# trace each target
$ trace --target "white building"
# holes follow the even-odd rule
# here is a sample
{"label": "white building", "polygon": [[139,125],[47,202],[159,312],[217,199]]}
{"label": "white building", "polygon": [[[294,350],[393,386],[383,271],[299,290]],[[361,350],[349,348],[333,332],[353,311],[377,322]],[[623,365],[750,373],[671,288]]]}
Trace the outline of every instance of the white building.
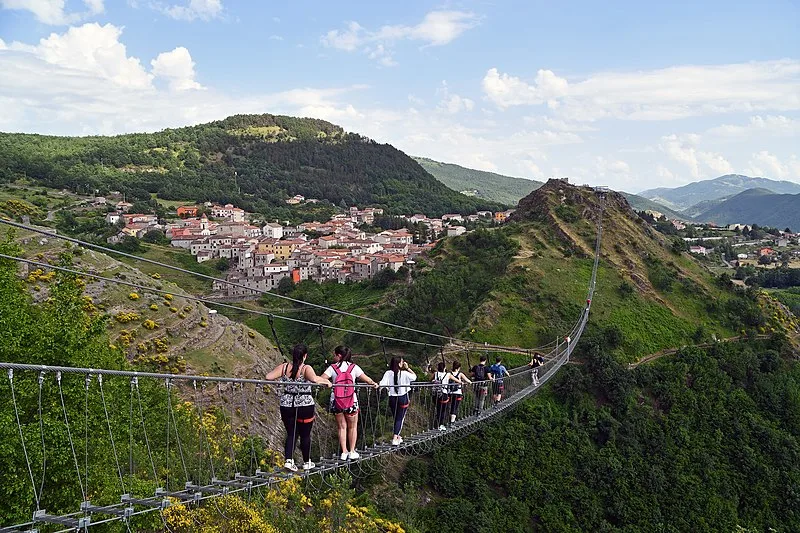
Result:
{"label": "white building", "polygon": [[262,234],[266,237],[276,239],[281,239],[284,234],[283,228],[280,224],[274,223],[266,223],[262,228]]}
{"label": "white building", "polygon": [[447,236],[449,237],[453,237],[461,235],[465,233],[466,233],[466,228],[462,226],[450,226],[447,230]]}

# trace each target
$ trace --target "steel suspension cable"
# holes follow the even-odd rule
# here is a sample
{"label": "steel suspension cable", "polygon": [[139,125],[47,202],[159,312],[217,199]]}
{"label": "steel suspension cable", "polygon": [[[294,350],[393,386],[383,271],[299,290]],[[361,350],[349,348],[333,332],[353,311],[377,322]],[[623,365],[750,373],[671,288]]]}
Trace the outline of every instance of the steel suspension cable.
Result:
{"label": "steel suspension cable", "polygon": [[[126,493],[124,481],[120,464],[114,439],[109,417],[108,410],[103,387],[103,375],[98,373],[98,382],[107,425],[108,429],[114,457],[123,494]],[[87,488],[88,486],[88,479],[87,481]]]}
{"label": "steel suspension cable", "polygon": [[272,292],[253,288],[240,284],[164,263],[124,252],[74,238],[50,232],[28,225],[8,220],[0,219],[0,223],[67,241],[90,248],[140,261],[212,281],[270,296],[287,301],[316,308],[325,311],[386,326],[391,328],[404,330],[412,333],[444,339],[451,340],[452,337],[396,324],[314,303],[309,302]]}
{"label": "steel suspension cable", "polygon": [[[250,313],[262,316],[275,318],[295,323],[316,327],[318,323],[241,307],[205,298],[183,293],[178,294],[163,290],[124,280],[110,278],[75,269],[0,253],[0,258],[67,273],[130,287],[157,294],[164,295],[169,294],[208,305],[221,307],[238,311]],[[387,337],[377,334],[328,325],[328,329],[377,339],[384,338],[393,342],[423,346],[427,343],[417,341],[392,337]]]}
{"label": "steel suspension cable", "polygon": [[14,374],[13,369],[9,369],[7,375],[8,375],[14,411],[23,451],[29,475],[32,485],[37,511],[40,509],[40,498],[37,492],[30,460],[27,449],[19,416],[19,412],[16,397],[13,381]]}
{"label": "steel suspension cable", "polygon": [[42,477],[39,490],[40,499],[43,498],[43,492],[45,483],[47,466],[47,460],[44,430],[42,402],[42,398],[44,378],[44,372],[40,372],[38,378],[38,408],[39,428],[41,440],[42,460]]}
{"label": "steel suspension cable", "polygon": [[82,495],[83,501],[87,501],[87,494],[81,477],[80,468],[77,457],[67,412],[64,399],[62,384],[62,374],[60,371],[56,373],[56,379],[58,386],[60,401],[64,415],[64,419],[71,451],[75,466],[78,481]]}

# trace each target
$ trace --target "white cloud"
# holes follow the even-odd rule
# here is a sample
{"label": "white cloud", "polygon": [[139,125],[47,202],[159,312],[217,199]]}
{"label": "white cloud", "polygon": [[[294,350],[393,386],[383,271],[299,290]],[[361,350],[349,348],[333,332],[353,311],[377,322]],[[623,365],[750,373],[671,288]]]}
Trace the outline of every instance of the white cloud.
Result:
{"label": "white cloud", "polygon": [[120,42],[121,29],[111,24],[100,25],[96,23],[88,23],[78,27],[71,27],[63,34],[52,33],[46,38],[41,39],[37,47],[13,43],[11,48],[28,52],[47,63],[110,81],[117,85],[132,88],[146,88],[151,86],[152,75],[145,70],[138,58],[128,57],[125,45]]}
{"label": "white cloud", "polygon": [[733,167],[723,156],[717,153],[699,150],[696,146],[702,138],[696,134],[675,135],[674,134],[662,137],[659,147],[665,154],[673,160],[686,166],[689,170],[692,177],[697,178],[708,177],[709,170],[716,176],[733,172]]}
{"label": "white cloud", "polygon": [[270,35],[269,39],[271,40],[278,41],[283,41],[284,39],[282,36],[273,34],[274,35]]}
{"label": "white cloud", "polygon": [[750,175],[778,179],[784,179],[791,178],[800,179],[800,160],[794,155],[790,156],[785,163],[780,160],[780,158],[766,150],[763,150],[756,153],[752,154],[747,171]]}
{"label": "white cloud", "polygon": [[500,74],[496,68],[491,68],[485,76],[482,82],[483,89],[488,98],[501,108],[518,105],[537,105],[558,97],[564,96],[568,90],[567,80],[558,77],[551,70],[538,70],[534,85],[528,84],[519,78],[504,74]]}
{"label": "white cloud", "polygon": [[85,12],[77,12],[67,13],[65,10],[66,4],[66,0],[0,0],[0,8],[12,10],[23,10],[31,12],[39,22],[50,25],[65,25],[74,23],[92,16],[100,14],[104,12],[104,0],[84,0],[83,2],[87,9]]}
{"label": "white cloud", "polygon": [[670,120],[695,116],[737,112],[800,110],[800,60],[783,59],[779,60],[708,66],[680,66],[648,71],[596,73],[584,79],[570,82],[550,71],[539,70],[533,84],[492,67],[483,78],[483,89],[488,99],[501,108],[523,105],[540,105],[545,103],[563,118],[578,121],[591,121],[603,118],[613,118],[629,120]]}
{"label": "white cloud", "polygon": [[195,79],[194,63],[188,50],[184,47],[178,47],[170,52],[164,52],[159,54],[155,59],[151,61],[153,75],[166,80],[171,90],[180,91],[203,88]]}
{"label": "white cloud", "polygon": [[522,119],[527,125],[538,125],[543,126],[547,129],[555,131],[568,132],[582,132],[597,131],[597,128],[584,123],[569,122],[547,116],[539,115],[534,116],[527,116]]}
{"label": "white cloud", "polygon": [[344,30],[331,30],[321,37],[321,41],[324,46],[350,52],[359,50],[365,53],[372,59],[376,59],[386,66],[395,65],[388,48],[396,42],[403,40],[418,41],[427,46],[440,46],[450,43],[466,31],[478,25],[478,17],[470,12],[446,10],[428,12],[421,22],[415,26],[395,25],[386,25],[372,32],[355,21],[348,22]]}
{"label": "white cloud", "polygon": [[474,101],[468,98],[462,97],[460,95],[451,93],[447,85],[446,81],[442,81],[441,87],[437,89],[437,93],[441,98],[438,108],[441,111],[452,114],[456,114],[462,111],[471,111],[474,107]]}
{"label": "white cloud", "polygon": [[[365,88],[361,86],[323,89],[307,88],[235,98],[212,90],[186,90],[202,88],[195,79],[195,65],[188,50],[182,47],[160,54],[149,63],[149,71],[139,58],[129,55],[125,46],[120,40],[122,29],[109,24],[88,23],[60,34],[54,33],[34,45],[13,43],[0,52],[0,106],[9,112],[0,113],[1,130],[59,134],[112,134],[175,127],[218,119],[232,114],[273,112],[354,121],[363,115],[352,106],[338,101],[341,95]],[[180,99],[175,97],[175,91],[181,91]],[[165,87],[160,87],[159,80],[163,80]]]}
{"label": "white cloud", "polygon": [[216,18],[222,15],[223,9],[222,0],[190,0],[185,4],[164,5],[159,3],[152,4],[153,7],[172,18],[179,20],[193,21],[198,19],[206,21]]}
{"label": "white cloud", "polygon": [[751,117],[746,125],[739,125],[725,124],[712,128],[707,131],[708,134],[728,138],[737,138],[754,137],[761,138],[764,136],[787,136],[800,135],[800,121],[792,118],[781,115],[769,115],[765,116],[757,115]]}
{"label": "white cloud", "polygon": [[377,60],[381,65],[389,67],[394,66],[397,64],[394,60],[390,52],[385,48],[383,44],[379,44],[373,48],[367,48],[368,56],[370,59]]}

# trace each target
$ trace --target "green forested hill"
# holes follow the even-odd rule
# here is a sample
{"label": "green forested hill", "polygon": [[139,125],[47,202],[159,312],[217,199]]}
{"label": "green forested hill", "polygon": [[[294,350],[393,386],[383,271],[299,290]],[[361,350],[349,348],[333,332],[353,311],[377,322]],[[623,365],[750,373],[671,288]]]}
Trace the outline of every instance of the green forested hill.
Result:
{"label": "green forested hill", "polygon": [[506,176],[490,172],[466,168],[455,164],[444,163],[421,157],[413,157],[417,162],[432,175],[451,189],[461,192],[468,191],[476,191],[475,196],[480,198],[514,206],[524,197],[543,184],[537,181]]}
{"label": "green forested hill", "polygon": [[84,192],[118,190],[126,193],[129,199],[148,200],[153,192],[163,199],[231,202],[251,211],[281,215],[287,211],[284,200],[295,195],[326,200],[338,205],[380,206],[392,213],[422,212],[431,216],[452,212],[470,213],[480,209],[494,210],[500,206],[485,200],[467,197],[445,187],[409,157],[388,144],[380,144],[324,121],[272,115],[239,115],[211,123],[153,133],[132,134],[109,137],[61,137],[0,133],[0,180],[8,181],[24,177],[46,186]]}
{"label": "green forested hill", "polygon": [[759,188],[747,190],[710,207],[696,217],[700,220],[722,224],[744,223],[783,228],[800,229],[800,194],[776,194],[769,190]]}

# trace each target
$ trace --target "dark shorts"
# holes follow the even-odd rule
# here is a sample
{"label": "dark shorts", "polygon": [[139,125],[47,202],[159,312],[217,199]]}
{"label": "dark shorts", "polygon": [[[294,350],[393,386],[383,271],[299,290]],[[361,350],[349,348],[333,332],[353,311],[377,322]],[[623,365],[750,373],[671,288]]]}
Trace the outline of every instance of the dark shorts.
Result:
{"label": "dark shorts", "polygon": [[504,385],[503,383],[493,382],[492,385],[492,390],[494,395],[499,395],[503,393],[504,391]]}
{"label": "dark shorts", "polygon": [[334,414],[338,414],[341,413],[349,416],[353,416],[359,413],[359,405],[357,399],[352,406],[345,409],[341,409],[336,406],[334,397],[331,395],[331,400],[329,406],[329,411]]}

